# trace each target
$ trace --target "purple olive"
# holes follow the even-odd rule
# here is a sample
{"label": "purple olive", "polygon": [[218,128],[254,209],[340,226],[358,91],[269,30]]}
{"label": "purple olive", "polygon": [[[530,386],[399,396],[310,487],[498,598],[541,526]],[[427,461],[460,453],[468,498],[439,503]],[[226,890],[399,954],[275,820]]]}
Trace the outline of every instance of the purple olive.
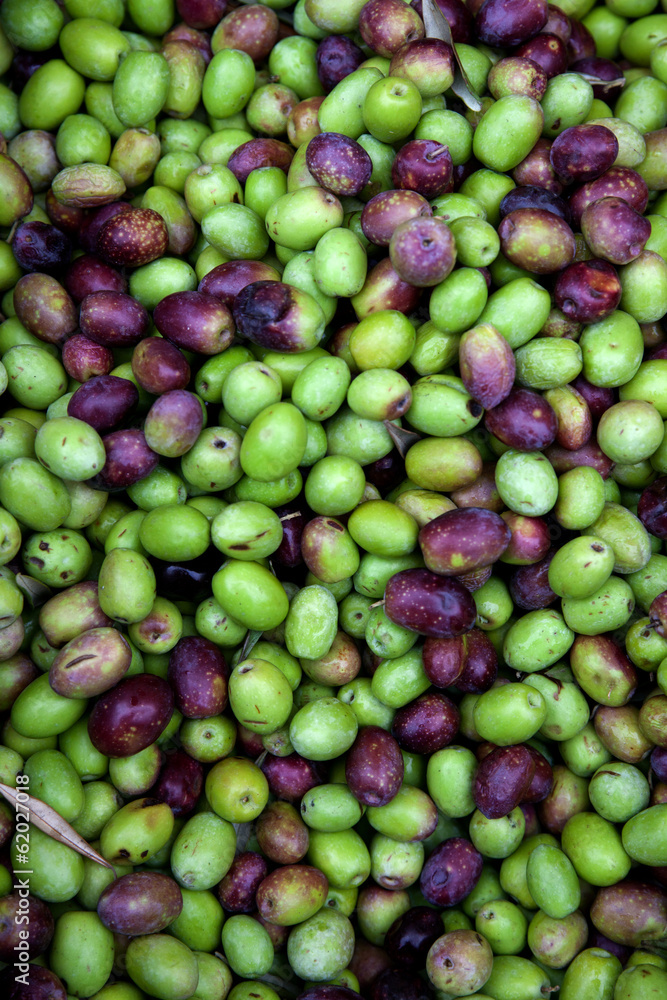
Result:
{"label": "purple olive", "polygon": [[95,292],[102,291],[126,292],[128,285],[127,281],[118,270],[112,267],[93,254],[86,253],[75,259],[68,267],[64,277],[64,285],[75,303],[79,304],[89,295]]}
{"label": "purple olive", "polygon": [[268,867],[265,859],[260,853],[250,851],[237,854],[227,873],[217,887],[217,896],[224,909],[229,913],[252,913],[256,908],[256,893],[261,883],[268,874]]}
{"label": "purple olive", "polygon": [[167,752],[156,783],[149,792],[151,796],[169,805],[175,817],[187,816],[195,809],[203,786],[204,774],[203,765],[179,748]]}
{"label": "purple olive", "polygon": [[227,166],[243,185],[253,170],[268,166],[277,167],[287,173],[295,151],[287,144],[276,139],[259,137],[242,144],[236,148],[228,160]]}
{"label": "purple olive", "polygon": [[161,678],[151,674],[139,674],[124,679],[111,690],[100,697],[94,707],[88,721],[88,732],[93,745],[103,754],[110,757],[127,757],[139,752],[155,742],[170,720],[174,706],[173,694],[167,682]]}
{"label": "purple olive", "polygon": [[607,101],[615,99],[619,94],[626,82],[621,69],[618,64],[609,59],[593,56],[581,59],[571,64],[569,70],[576,73],[585,74],[593,88],[594,97],[600,100]]}
{"label": "purple olive", "polygon": [[648,205],[648,187],[642,176],[637,171],[627,167],[612,167],[600,176],[583,184],[574,190],[569,199],[570,210],[572,217],[572,225],[576,228],[580,227],[582,214],[586,207],[599,199],[607,197],[616,197],[624,200],[639,213],[643,215]]}
{"label": "purple olive", "polygon": [[541,32],[521,45],[516,49],[514,55],[529,60],[541,68],[549,79],[566,71],[568,61],[566,44],[557,35],[546,32]]}
{"label": "purple olive", "polygon": [[396,739],[385,730],[377,726],[366,726],[361,728],[352,747],[347,754],[345,766],[345,775],[348,786],[356,799],[366,806],[383,806],[392,800],[397,793],[403,780],[404,766],[402,756]]}
{"label": "purple olive", "polygon": [[33,272],[20,277],[13,289],[13,305],[19,321],[35,336],[47,343],[60,344],[76,329],[77,322],[75,305],[64,287],[53,277],[44,273]]}
{"label": "purple olive", "polygon": [[411,753],[431,754],[451,743],[459,729],[460,717],[458,709],[450,699],[438,692],[429,692],[420,696],[396,712],[392,726],[392,733],[401,748]]}
{"label": "purple olive", "polygon": [[306,151],[306,165],[311,174],[324,189],[338,196],[354,196],[360,193],[370,179],[373,167],[370,156],[359,143],[345,135],[334,132],[322,132],[309,141]]}
{"label": "purple olive", "polygon": [[202,354],[211,355],[218,354],[231,344],[234,336],[234,326],[229,309],[220,301],[212,295],[197,291],[181,291],[166,296],[156,305],[153,315],[153,320],[161,335],[179,347]]}
{"label": "purple olive", "polygon": [[573,232],[567,222],[546,209],[521,208],[511,212],[502,220],[498,228],[502,251],[512,263],[538,274],[548,274],[559,270],[571,263],[575,256],[576,246]]}
{"label": "purple olive", "polygon": [[588,246],[594,255],[613,264],[624,265],[639,256],[651,234],[651,222],[623,200],[615,197],[604,197],[588,205],[581,214],[581,230]]}
{"label": "purple olive", "polygon": [[456,906],[460,902],[473,890],[481,874],[483,865],[483,857],[470,841],[464,838],[454,837],[443,841],[431,854],[423,867],[420,879],[420,888],[427,901],[437,906],[444,907]]}
{"label": "purple olive", "polygon": [[478,694],[490,689],[496,681],[498,669],[498,657],[495,648],[485,633],[474,627],[463,639],[465,647],[465,657],[463,670],[454,682],[454,686],[459,692],[464,694],[469,693]]}
{"label": "purple olive", "polygon": [[432,216],[432,209],[425,197],[415,191],[407,190],[392,190],[377,194],[365,205],[361,217],[361,226],[364,234],[370,242],[380,246],[388,246],[394,231],[400,223],[419,216]]}
{"label": "purple olive", "polygon": [[535,610],[545,608],[556,600],[557,596],[550,587],[548,580],[548,569],[556,550],[553,550],[537,563],[519,567],[510,578],[510,594],[515,604],[525,610]]}
{"label": "purple olive", "polygon": [[317,75],[324,89],[328,93],[343,79],[359,67],[365,57],[364,53],[351,39],[344,35],[328,35],[319,43],[316,53],[316,59]]}
{"label": "purple olive", "polygon": [[131,211],[132,207],[128,202],[118,201],[107,204],[91,211],[84,218],[78,235],[81,247],[88,253],[95,254],[99,232],[106,222],[119,213]]}
{"label": "purple olive", "polygon": [[649,533],[661,539],[667,539],[667,476],[662,476],[642,490],[637,509],[637,515]]}
{"label": "purple olive", "polygon": [[285,800],[293,804],[299,802],[304,795],[312,788],[324,783],[325,777],[318,769],[317,764],[295,753],[283,757],[267,756],[261,766],[262,771],[267,779],[271,793],[279,799]]}
{"label": "purple olive", "polygon": [[557,419],[552,407],[544,398],[534,391],[520,388],[512,390],[502,402],[487,411],[485,417],[485,428],[506,445],[524,451],[541,451],[555,440],[557,432]]}
{"label": "purple olive", "polygon": [[129,212],[122,212],[107,220],[99,230],[95,250],[107,262],[115,265],[136,267],[144,265],[164,255],[168,249],[169,235],[167,227],[161,215],[152,209],[131,208]]}
{"label": "purple olive", "polygon": [[393,622],[411,630],[428,636],[448,638],[465,633],[473,627],[477,614],[475,604],[468,590],[457,579],[440,576],[425,569],[407,569],[394,574],[388,581],[385,592],[385,613]]}
{"label": "purple olive", "polygon": [[502,200],[499,208],[501,219],[511,212],[521,208],[537,208],[552,212],[569,223],[570,215],[568,204],[563,198],[546,188],[533,185],[515,187]]}
{"label": "purple olive", "polygon": [[11,241],[12,251],[17,262],[24,270],[32,272],[39,271],[48,273],[57,272],[69,261],[72,245],[68,236],[54,226],[40,221],[29,221],[19,224],[15,230]]}
{"label": "purple olive", "polygon": [[214,297],[231,309],[237,296],[247,285],[257,281],[280,280],[280,275],[273,267],[261,261],[233,260],[216,266],[203,277],[198,287],[198,291]]}
{"label": "purple olive", "polygon": [[97,914],[104,925],[116,934],[135,936],[159,932],[169,925],[181,913],[183,906],[182,892],[177,882],[173,878],[158,872],[142,871],[128,874],[118,878],[103,890],[97,903]]}
{"label": "purple olive", "polygon": [[400,967],[418,970],[424,964],[428,951],[435,940],[443,934],[442,918],[439,913],[431,907],[423,906],[413,906],[392,924],[385,937],[386,948]]}
{"label": "purple olive", "polygon": [[405,221],[397,226],[392,235],[389,247],[391,262],[396,272],[402,280],[416,287],[430,287],[440,283],[450,274],[456,261],[456,245],[450,229],[444,221],[437,217],[419,217]]}
{"label": "purple olive", "polygon": [[62,363],[69,376],[79,382],[86,382],[95,376],[106,375],[110,372],[114,365],[113,351],[108,347],[98,344],[80,333],[72,336],[64,344],[62,350]]}
{"label": "purple olive", "polygon": [[453,189],[453,166],[450,152],[447,146],[432,140],[413,140],[404,144],[397,154],[392,164],[392,181],[396,188],[416,191],[428,200]]}
{"label": "purple olive", "polygon": [[215,27],[224,16],[228,8],[228,0],[176,0],[176,8],[181,19],[189,26],[196,29],[207,29]]}
{"label": "purple olive", "polygon": [[474,781],[473,796],[476,808],[488,819],[497,819],[507,815],[525,798],[535,772],[535,763],[529,749],[522,744],[496,747],[480,762]]}
{"label": "purple olive", "polygon": [[550,152],[551,163],[557,175],[565,184],[574,183],[583,183],[599,177],[612,166],[618,154],[619,146],[617,138],[611,130],[602,125],[586,123],[564,129],[553,141]]}
{"label": "purple olive", "polygon": [[556,175],[550,161],[551,140],[540,138],[525,158],[512,172],[512,177],[519,186],[536,186],[545,188],[555,194],[559,194],[563,191],[564,186]]}
{"label": "purple olive", "polygon": [[515,47],[540,32],[546,23],[548,11],[546,0],[486,0],[479,10],[475,19],[475,28],[479,40],[488,45],[502,48]]}
{"label": "purple olive", "polygon": [[[18,890],[0,898],[0,960],[9,963],[13,968],[13,963],[18,960],[17,950],[26,950],[32,959],[44,953],[51,942],[54,930],[54,920],[48,905],[39,898],[28,893],[23,888],[21,896]],[[20,929],[24,932],[21,936]]]}
{"label": "purple olive", "polygon": [[55,974],[45,967],[31,964],[29,968],[28,980],[27,985],[24,979],[19,980],[16,968],[12,965],[0,971],[0,989],[6,1000],[67,1000],[68,995],[62,982]]}
{"label": "purple olive", "polygon": [[185,389],[190,380],[190,367],[185,357],[178,347],[163,338],[149,337],[139,342],[135,347],[131,359],[132,371],[139,385],[149,393],[156,395],[172,391]]}
{"label": "purple olive", "polygon": [[[619,305],[622,292],[621,284],[615,268],[605,260],[594,259],[572,263],[564,268],[557,277],[553,292],[556,305],[568,319],[581,323],[595,323],[610,315]],[[624,205],[631,211],[630,206]]]}
{"label": "purple olive", "polygon": [[139,397],[136,385],[130,380],[111,375],[99,375],[91,378],[75,390],[68,403],[67,411],[68,415],[84,421],[101,433],[111,430],[132,414],[136,408]]}
{"label": "purple olive", "polygon": [[188,636],[180,639],[170,654],[167,678],[174,692],[176,706],[186,718],[204,718],[220,714],[227,704],[227,688],[228,668],[223,654],[214,643],[200,636]]}
{"label": "purple olive", "polygon": [[149,475],[159,464],[159,456],[148,447],[143,431],[135,429],[113,431],[102,438],[106,453],[106,461],[102,470],[90,483],[94,488],[111,492],[125,489]]}
{"label": "purple olive", "polygon": [[196,441],[203,426],[203,413],[200,399],[194,394],[180,388],[163,393],[152,405],[144,421],[144,432],[148,446],[158,454],[170,458],[178,457],[189,451]]}
{"label": "purple olive", "polygon": [[101,290],[88,295],[81,301],[79,323],[81,332],[91,340],[108,347],[127,347],[136,345],[141,339],[147,336],[150,325],[150,318],[145,308],[135,299],[128,294],[119,291]]}
{"label": "purple olive", "polygon": [[454,576],[495,563],[507,548],[511,538],[510,528],[497,513],[482,508],[468,507],[445,512],[424,525],[419,532],[419,543],[427,568],[438,574]]}

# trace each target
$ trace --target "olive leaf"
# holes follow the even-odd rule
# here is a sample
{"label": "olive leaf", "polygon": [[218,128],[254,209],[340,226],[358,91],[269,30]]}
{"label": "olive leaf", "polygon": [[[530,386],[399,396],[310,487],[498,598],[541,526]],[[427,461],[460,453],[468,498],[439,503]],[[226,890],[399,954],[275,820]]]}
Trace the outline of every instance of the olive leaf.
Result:
{"label": "olive leaf", "polygon": [[397,450],[403,459],[411,447],[421,439],[421,435],[396,426],[395,424],[388,420],[384,420],[383,422]]}
{"label": "olive leaf", "polygon": [[[78,853],[114,871],[113,866],[97,852],[50,806],[41,800],[10,786],[0,783],[0,792],[4,797],[15,809],[27,814],[30,822],[39,829],[55,840],[69,847]],[[21,793],[22,799],[18,798]]]}
{"label": "olive leaf", "polygon": [[247,823],[233,824],[236,835],[236,849],[237,853],[243,853],[245,850],[254,832],[254,822],[245,822]]}
{"label": "olive leaf", "polygon": [[263,633],[261,631],[253,630],[249,630],[244,641],[241,652],[241,660],[247,659],[255,645],[256,645]]}
{"label": "olive leaf", "polygon": [[17,573],[15,579],[16,585],[30,604],[33,609],[45,603],[52,595],[52,590],[45,584],[31,576],[21,573]]}
{"label": "olive leaf", "polygon": [[451,87],[453,91],[471,110],[480,111],[483,107],[478,97],[473,91],[455,47],[449,24],[435,0],[423,0],[422,19],[424,23],[427,37],[440,39],[451,46],[455,62],[454,80]]}

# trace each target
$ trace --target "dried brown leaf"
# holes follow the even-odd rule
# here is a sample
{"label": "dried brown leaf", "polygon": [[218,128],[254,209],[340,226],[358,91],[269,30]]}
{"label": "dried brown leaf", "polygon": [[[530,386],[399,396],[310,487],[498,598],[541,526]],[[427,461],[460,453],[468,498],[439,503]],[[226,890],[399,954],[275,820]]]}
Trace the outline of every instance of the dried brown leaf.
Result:
{"label": "dried brown leaf", "polygon": [[27,794],[27,800],[17,799],[22,790],[0,783],[0,792],[13,807],[29,814],[29,821],[40,830],[57,841],[68,846],[80,854],[112,870],[113,866],[97,852],[50,806],[41,800]]}
{"label": "dried brown leaf", "polygon": [[421,439],[421,435],[397,426],[389,420],[384,420],[383,422],[401,457],[404,458],[411,447]]}
{"label": "dried brown leaf", "polygon": [[33,609],[42,605],[52,596],[53,592],[47,585],[36,579],[26,574],[18,573],[15,581],[18,588],[22,592]]}
{"label": "dried brown leaf", "polygon": [[435,0],[423,0],[423,10],[422,17],[425,27],[427,37],[437,38],[442,40],[451,46],[455,61],[455,74],[451,89],[471,110],[478,111],[482,110],[482,104],[472,88],[456,50],[452,36],[450,26]]}

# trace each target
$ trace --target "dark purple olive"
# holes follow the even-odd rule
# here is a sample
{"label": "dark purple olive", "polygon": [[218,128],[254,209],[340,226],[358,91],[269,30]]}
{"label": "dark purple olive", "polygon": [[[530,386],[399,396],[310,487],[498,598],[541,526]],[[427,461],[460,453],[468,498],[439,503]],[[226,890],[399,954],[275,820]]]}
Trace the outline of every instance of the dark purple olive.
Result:
{"label": "dark purple olive", "polygon": [[460,693],[482,693],[492,687],[496,680],[498,669],[498,657],[495,648],[485,633],[475,627],[463,638],[465,649],[465,657],[463,670],[454,682],[454,686]]}
{"label": "dark purple olive", "polygon": [[548,402],[541,396],[532,390],[520,388],[513,390],[500,404],[486,411],[485,424],[488,431],[509,447],[525,451],[540,451],[555,441],[558,425],[556,415]]}
{"label": "dark purple olive", "polygon": [[85,217],[79,233],[79,242],[82,248],[88,253],[95,254],[96,252],[98,234],[105,223],[119,213],[131,211],[132,207],[128,202],[118,201],[100,207],[92,211]]}
{"label": "dark purple olive", "polygon": [[139,752],[156,741],[170,720],[174,706],[173,692],[165,679],[149,674],[138,674],[122,680],[114,688],[102,695],[96,703],[88,720],[88,732],[93,745],[103,754],[110,757],[127,757]]}
{"label": "dark purple olive", "polygon": [[565,184],[576,183],[584,183],[600,176],[612,166],[618,154],[619,145],[615,134],[603,125],[586,123],[570,127],[562,131],[553,141],[550,152],[551,163],[557,175]]}
{"label": "dark purple olive", "polygon": [[[553,292],[556,305],[568,319],[580,323],[594,323],[610,315],[619,304],[622,292],[621,284],[615,268],[605,260],[594,259],[576,262],[563,269],[557,277]],[[629,211],[633,211],[630,207],[621,202]]]}
{"label": "dark purple olive", "polygon": [[370,179],[373,167],[370,156],[359,143],[345,135],[334,132],[322,132],[309,141],[306,151],[306,164],[309,171],[323,188],[338,196],[355,196],[363,189]]}
{"label": "dark purple olive", "polygon": [[401,280],[417,287],[431,287],[443,281],[451,272],[456,261],[456,247],[453,235],[443,219],[436,217],[417,217],[400,224],[393,232],[389,247],[391,263]]}
{"label": "dark purple olive", "polygon": [[527,743],[524,747],[532,757],[535,768],[531,781],[522,799],[522,803],[536,803],[541,802],[549,795],[554,783],[554,776],[552,767],[543,755]]}
{"label": "dark purple olive", "polygon": [[[253,4],[250,8],[240,7],[228,13],[222,25],[216,32],[216,40],[220,46],[244,51],[257,63],[265,60],[278,40],[280,23],[274,11],[268,8]],[[209,25],[197,24],[196,27],[208,27]]]}
{"label": "dark purple olive", "polygon": [[667,476],[662,476],[656,480],[642,491],[637,508],[637,515],[649,533],[661,539],[667,539]]}
{"label": "dark purple olive", "polygon": [[392,724],[392,733],[401,748],[411,753],[431,754],[451,743],[459,729],[460,717],[457,707],[449,698],[438,692],[429,692],[420,696],[397,711]]}
{"label": "dark purple olive", "polygon": [[535,763],[529,749],[522,744],[496,747],[479,764],[474,782],[473,795],[475,806],[488,819],[497,819],[507,815],[525,798],[535,772]]}
{"label": "dark purple olive", "polygon": [[205,30],[215,27],[226,13],[228,6],[227,0],[176,0],[176,8],[181,19],[192,28]]}
{"label": "dark purple olive", "polygon": [[389,969],[381,974],[374,982],[368,994],[370,1000],[432,1000],[433,995],[429,985],[415,972],[398,969]]}
{"label": "dark purple olive", "polygon": [[413,140],[404,144],[397,154],[392,164],[392,182],[397,189],[413,190],[429,200],[453,189],[453,166],[448,147],[433,140]]}
{"label": "dark purple olive", "polygon": [[594,928],[590,932],[587,944],[587,948],[598,948],[606,951],[618,958],[622,965],[626,965],[633,951],[631,947],[626,946],[613,941]]}
{"label": "dark purple olive", "polygon": [[24,888],[21,896],[18,890],[0,898],[0,960],[13,966],[14,962],[19,960],[17,953],[19,949],[27,951],[31,960],[43,954],[50,945],[54,930],[54,920],[48,905],[39,898],[28,893]]}
{"label": "dark purple olive", "polygon": [[274,509],[281,522],[283,529],[283,533],[280,545],[272,555],[272,561],[288,569],[293,569],[304,564],[301,552],[301,539],[304,527],[311,516],[304,503],[297,500],[289,504]]}
{"label": "dark purple olive", "polygon": [[18,49],[14,52],[11,69],[12,82],[17,93],[21,91],[32,75],[49,60],[63,58],[57,45],[44,50],[36,50]]}
{"label": "dark purple olive", "polygon": [[359,994],[355,991],[346,987],[334,985],[316,985],[310,987],[304,992],[299,994],[296,1000],[358,1000]]}
{"label": "dark purple olive", "polygon": [[295,151],[287,144],[276,139],[259,137],[247,142],[236,148],[227,162],[227,166],[237,178],[241,184],[245,184],[248,176],[253,170],[268,166],[277,167],[287,173]]}
{"label": "dark purple olive", "polygon": [[423,906],[415,906],[408,910],[392,924],[385,937],[385,946],[396,964],[403,968],[416,969],[423,967],[428,951],[435,940],[443,934],[442,918],[439,913],[431,907]]}
{"label": "dark purple olive", "polygon": [[27,221],[19,224],[15,230],[11,241],[12,251],[20,267],[29,272],[39,271],[47,273],[57,272],[68,263],[72,249],[71,241],[66,234],[52,225],[38,221]]}
{"label": "dark purple olive", "polygon": [[277,801],[267,804],[255,825],[255,833],[259,847],[265,858],[272,862],[283,865],[292,865],[302,860],[308,850],[309,842],[308,828],[302,819],[298,809],[290,803]]}
{"label": "dark purple olive", "polygon": [[256,894],[260,884],[268,874],[268,867],[265,859],[260,853],[250,851],[237,854],[227,873],[217,887],[217,896],[224,909],[229,913],[252,913],[256,908]]}
{"label": "dark purple olive", "polygon": [[136,408],[139,397],[136,385],[130,380],[111,375],[101,375],[89,379],[86,383],[75,390],[68,403],[67,410],[68,415],[84,421],[92,426],[101,434],[111,430],[132,414]]}
{"label": "dark purple olive", "polygon": [[566,13],[557,6],[550,3],[548,9],[547,21],[543,29],[547,33],[555,34],[567,44],[571,38],[572,29],[570,19]]}
{"label": "dark purple olive", "polygon": [[456,576],[495,563],[506,550],[511,538],[511,530],[497,513],[483,508],[468,507],[445,512],[421,527],[418,538],[426,566],[435,573],[450,576]]}
{"label": "dark purple olive", "polygon": [[541,32],[518,47],[514,52],[516,56],[530,60],[540,67],[545,73],[548,80],[566,71],[568,61],[566,44],[556,35],[545,32]]}
{"label": "dark purple olive", "polygon": [[200,636],[187,636],[179,640],[170,655],[167,678],[174,692],[176,708],[187,718],[204,718],[221,714],[227,703],[227,681],[229,673],[225,659],[221,651],[213,642]]}
{"label": "dark purple olive", "polygon": [[324,783],[325,777],[318,769],[317,764],[295,753],[282,757],[268,755],[260,766],[268,782],[271,793],[278,798],[289,802],[293,804],[299,802],[304,795],[312,788]]}
{"label": "dark purple olive", "polygon": [[7,1000],[67,1000],[68,995],[62,982],[55,974],[45,967],[31,964],[27,976],[27,985],[24,979],[19,980],[16,968],[12,965],[0,971],[0,991]]}
{"label": "dark purple olive", "polygon": [[156,337],[148,337],[139,342],[135,347],[131,359],[132,371],[139,385],[149,393],[157,395],[171,391],[185,389],[190,379],[190,367],[181,350],[165,339]]}
{"label": "dark purple olive", "polygon": [[503,556],[503,561],[512,565],[528,565],[536,563],[544,557],[549,550],[551,542],[549,526],[543,518],[526,516],[512,511],[507,511],[501,516],[511,530],[511,537],[510,542]]}
{"label": "dark purple olive", "polygon": [[660,782],[667,782],[667,748],[656,746],[652,752],[650,757],[651,769]]}
{"label": "dark purple olive", "polygon": [[424,37],[424,24],[415,11],[401,0],[368,0],[359,13],[359,32],[363,40],[376,54],[389,58],[406,42]]}
{"label": "dark purple olive", "polygon": [[546,188],[533,185],[515,187],[502,200],[499,207],[501,219],[511,212],[521,208],[539,208],[553,213],[569,223],[570,217],[569,208],[566,201],[558,195]]}
{"label": "dark purple olive", "polygon": [[[23,689],[40,675],[36,666],[28,656],[19,651],[2,661],[0,665],[0,711],[10,710],[13,703]],[[0,824],[3,819],[3,815],[0,811]]]}
{"label": "dark purple olive", "polygon": [[94,341],[108,347],[127,347],[136,345],[149,331],[150,319],[147,311],[139,302],[128,294],[119,291],[101,290],[88,295],[81,301],[79,323],[81,332]]}
{"label": "dark purple olive", "polygon": [[419,884],[425,899],[436,906],[447,907],[455,906],[467,896],[475,886],[482,872],[483,858],[469,840],[459,837],[446,839],[431,853],[422,870]]}
{"label": "dark purple olive", "polygon": [[220,301],[212,295],[197,291],[181,291],[165,296],[156,306],[153,315],[153,320],[161,335],[176,345],[184,349],[207,355],[218,354],[231,344],[234,336],[234,326],[229,309]]}
{"label": "dark purple olive", "polygon": [[195,808],[202,790],[204,775],[203,765],[181,749],[167,750],[167,753],[156,783],[149,792],[151,796],[169,805],[176,818],[189,815]]}
{"label": "dark purple olive", "polygon": [[395,448],[388,455],[369,464],[364,466],[365,479],[375,486],[384,497],[389,492],[405,478],[405,465],[404,460]]}
{"label": "dark purple olive", "polygon": [[546,25],[548,9],[546,0],[486,0],[479,10],[475,19],[475,29],[479,40],[488,45],[501,48],[507,48],[519,45],[538,33]]}
{"label": "dark purple olive", "polygon": [[571,18],[571,35],[567,45],[569,62],[571,64],[581,59],[592,57],[596,54],[596,44],[594,38],[590,32],[581,21]]}
{"label": "dark purple olive", "polygon": [[351,793],[363,804],[369,806],[383,806],[395,797],[403,781],[404,769],[403,759],[396,739],[385,730],[377,726],[366,726],[361,728],[352,747],[346,756],[345,769],[346,780]]}
{"label": "dark purple olive", "polygon": [[422,660],[425,672],[433,685],[442,688],[447,688],[454,684],[464,669],[467,657],[466,640],[477,630],[473,630],[466,635],[450,638],[427,638],[422,649]]}
{"label": "dark purple olive", "polygon": [[546,451],[546,455],[558,475],[583,465],[595,468],[605,480],[610,474],[613,464],[609,458],[604,454],[595,441],[590,440],[579,449],[571,450],[553,443]]}
{"label": "dark purple olive", "polygon": [[188,594],[190,599],[200,601],[210,595],[210,585],[213,575],[220,567],[220,559],[218,550],[209,550],[195,559],[180,563],[169,563],[155,559],[151,560],[156,576],[159,593],[172,600],[180,600],[184,592]]}
{"label": "dark purple olive", "polygon": [[214,297],[231,309],[239,292],[248,285],[256,281],[279,280],[280,276],[275,269],[261,261],[233,260],[216,266],[203,277],[198,287],[198,291]]}
{"label": "dark purple olive", "polygon": [[593,56],[584,58],[573,63],[569,67],[570,71],[586,75],[593,88],[594,97],[606,102],[617,97],[626,82],[621,69],[618,64],[609,59]]}
{"label": "dark purple olive", "polygon": [[143,431],[136,429],[127,429],[114,431],[102,437],[106,453],[106,462],[101,472],[93,479],[89,481],[93,488],[112,492],[125,489],[149,475],[159,464],[159,456],[148,447]]}
{"label": "dark purple olive", "polygon": [[364,234],[370,242],[380,246],[388,246],[394,231],[401,223],[418,216],[432,216],[433,212],[426,198],[415,191],[405,190],[392,190],[377,194],[365,205],[361,217],[361,226]]}
{"label": "dark purple olive", "polygon": [[319,43],[316,53],[316,59],[317,75],[324,89],[328,93],[338,83],[356,69],[364,60],[365,56],[363,52],[351,39],[344,35],[328,35]]}
{"label": "dark purple olive", "polygon": [[100,291],[126,292],[128,285],[127,281],[118,270],[105,263],[97,256],[86,253],[75,259],[68,267],[64,277],[64,285],[75,303],[79,304],[90,294]]}
{"label": "dark purple olive", "polygon": [[537,610],[547,607],[556,600],[557,596],[550,587],[548,580],[548,568],[555,553],[555,549],[537,563],[519,567],[513,574],[510,580],[510,593],[515,604],[526,610]]}
{"label": "dark purple olive", "polygon": [[579,375],[571,384],[583,397],[589,408],[594,419],[598,418],[617,401],[617,390],[610,388],[596,386],[589,382],[583,375]]}
{"label": "dark purple olive", "polygon": [[160,932],[177,918],[182,911],[183,903],[182,892],[177,882],[169,876],[158,872],[142,871],[131,873],[118,878],[103,890],[97,903],[97,913],[102,923],[115,934],[135,936]]}
{"label": "dark purple olive", "polygon": [[640,214],[644,213],[648,204],[648,187],[642,176],[637,171],[627,167],[611,167],[602,175],[577,187],[570,196],[569,202],[572,219],[572,225],[576,228],[580,227],[582,214],[586,207],[599,199],[607,197],[615,197],[623,199]]}
{"label": "dark purple olive", "polygon": [[476,616],[476,607],[470,593],[458,580],[441,576],[424,569],[407,569],[394,574],[388,581],[385,592],[385,613],[393,622],[411,630],[429,636],[447,638],[465,633],[473,627]]}

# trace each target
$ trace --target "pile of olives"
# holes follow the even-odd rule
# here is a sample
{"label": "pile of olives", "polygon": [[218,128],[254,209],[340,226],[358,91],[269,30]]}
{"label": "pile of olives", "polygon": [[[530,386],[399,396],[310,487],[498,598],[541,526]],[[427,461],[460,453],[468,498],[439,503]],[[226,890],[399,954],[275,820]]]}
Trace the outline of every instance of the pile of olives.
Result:
{"label": "pile of olives", "polygon": [[0,981],[8,1000],[445,1000],[466,996],[502,1000],[656,1000],[667,995],[667,153],[667,0],[174,0],[4,0],[0,2],[0,790]]}

